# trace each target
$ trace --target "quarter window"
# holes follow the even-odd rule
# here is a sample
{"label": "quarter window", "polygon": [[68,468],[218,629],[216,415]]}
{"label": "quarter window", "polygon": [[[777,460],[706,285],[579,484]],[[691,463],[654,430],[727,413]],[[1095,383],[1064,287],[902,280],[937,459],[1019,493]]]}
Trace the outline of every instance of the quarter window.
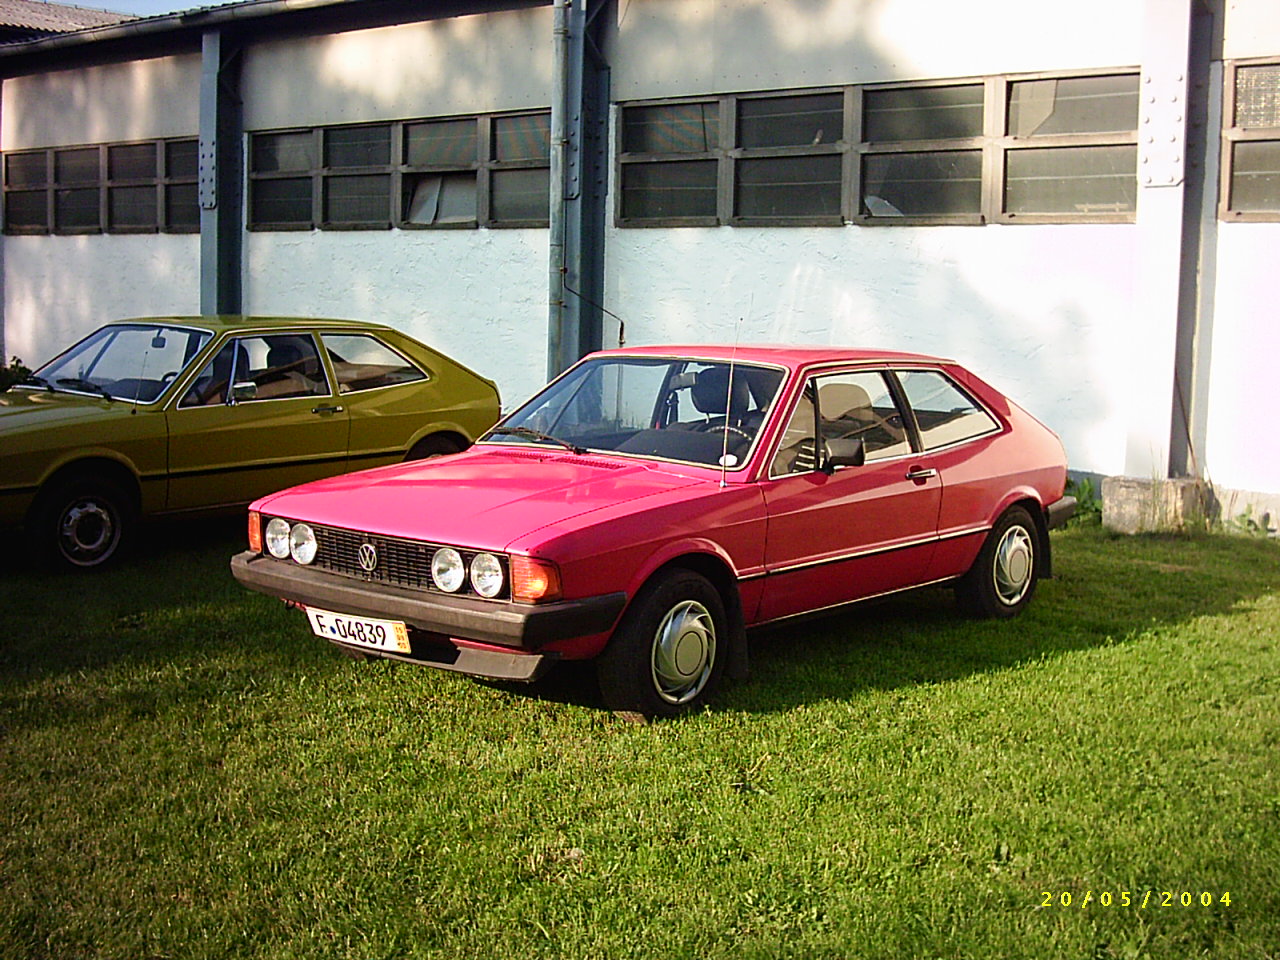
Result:
{"label": "quarter window", "polygon": [[971,398],[947,377],[938,371],[903,371],[897,374],[904,394],[914,414],[924,449],[930,450],[966,441],[999,430],[999,424]]}
{"label": "quarter window", "polygon": [[332,365],[340,394],[423,380],[427,375],[398,353],[374,337],[363,335],[322,334],[322,339]]}

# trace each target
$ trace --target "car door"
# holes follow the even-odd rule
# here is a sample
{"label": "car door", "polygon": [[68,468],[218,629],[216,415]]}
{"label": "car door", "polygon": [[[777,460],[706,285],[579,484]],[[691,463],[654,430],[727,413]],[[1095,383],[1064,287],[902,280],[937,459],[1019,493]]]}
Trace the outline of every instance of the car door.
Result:
{"label": "car door", "polygon": [[347,458],[348,420],[341,399],[335,395],[311,333],[284,332],[245,334],[228,340],[166,413],[169,436],[169,510],[179,510],[245,502],[284,487],[344,472]]}
{"label": "car door", "polygon": [[[767,513],[766,578],[758,619],[772,620],[873,596],[923,582],[934,549],[940,499],[940,481],[930,459],[913,450],[908,423],[883,372],[865,369],[811,376],[780,440],[768,477],[762,484]],[[823,468],[829,455],[853,455],[860,443],[866,459],[864,464]]]}

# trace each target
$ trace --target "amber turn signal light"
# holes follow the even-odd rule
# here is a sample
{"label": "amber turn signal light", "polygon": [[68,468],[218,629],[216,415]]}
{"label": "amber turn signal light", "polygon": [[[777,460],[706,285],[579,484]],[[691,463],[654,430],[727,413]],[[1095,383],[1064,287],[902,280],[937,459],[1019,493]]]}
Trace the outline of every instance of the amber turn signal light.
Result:
{"label": "amber turn signal light", "polygon": [[547,602],[559,599],[563,595],[558,567],[552,562],[528,557],[510,556],[510,563],[512,600],[531,603]]}
{"label": "amber turn signal light", "polygon": [[258,553],[262,553],[262,532],[260,514],[254,511],[249,511],[248,516],[248,545],[251,552]]}

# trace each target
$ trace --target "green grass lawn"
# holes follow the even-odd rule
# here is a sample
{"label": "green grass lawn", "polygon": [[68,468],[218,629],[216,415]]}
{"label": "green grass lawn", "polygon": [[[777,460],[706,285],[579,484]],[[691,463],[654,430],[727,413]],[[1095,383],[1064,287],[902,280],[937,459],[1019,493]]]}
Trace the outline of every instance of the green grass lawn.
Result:
{"label": "green grass lawn", "polygon": [[708,712],[641,726],[600,710],[582,670],[564,669],[534,689],[488,685],[420,667],[351,661],[309,634],[304,617],[234,585],[225,565],[241,538],[240,523],[198,525],[183,537],[197,545],[160,546],[184,527],[159,528],[132,563],[95,577],[30,576],[12,563],[0,572],[0,958],[603,958],[1277,958],[1280,944],[1280,543],[1241,539],[1113,539],[1092,528],[1054,534],[1057,572],[1024,616],[1008,624],[960,620],[946,591],[928,591],[752,637],[753,680],[727,688]]}

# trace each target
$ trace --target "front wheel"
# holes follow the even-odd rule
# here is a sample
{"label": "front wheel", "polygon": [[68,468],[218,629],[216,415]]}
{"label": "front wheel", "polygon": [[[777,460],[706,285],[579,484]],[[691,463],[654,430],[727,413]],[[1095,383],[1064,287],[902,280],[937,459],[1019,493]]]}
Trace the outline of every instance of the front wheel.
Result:
{"label": "front wheel", "polygon": [[956,595],[962,609],[975,616],[1006,618],[1016,615],[1030,602],[1038,579],[1038,530],[1029,513],[1023,507],[1012,507],[1001,516],[991,531],[972,567],[956,584]]}
{"label": "front wheel", "polygon": [[58,565],[73,569],[92,569],[105,565],[121,553],[132,531],[134,512],[131,497],[116,484],[106,479],[81,478],[64,482],[42,494],[34,514],[34,532],[38,548]]}
{"label": "front wheel", "polygon": [[718,684],[727,657],[727,620],[721,597],[712,584],[696,572],[673,569],[647,584],[637,595],[605,652],[597,662],[597,675],[605,707],[615,711],[637,712],[648,716],[673,716],[703,703]]}

